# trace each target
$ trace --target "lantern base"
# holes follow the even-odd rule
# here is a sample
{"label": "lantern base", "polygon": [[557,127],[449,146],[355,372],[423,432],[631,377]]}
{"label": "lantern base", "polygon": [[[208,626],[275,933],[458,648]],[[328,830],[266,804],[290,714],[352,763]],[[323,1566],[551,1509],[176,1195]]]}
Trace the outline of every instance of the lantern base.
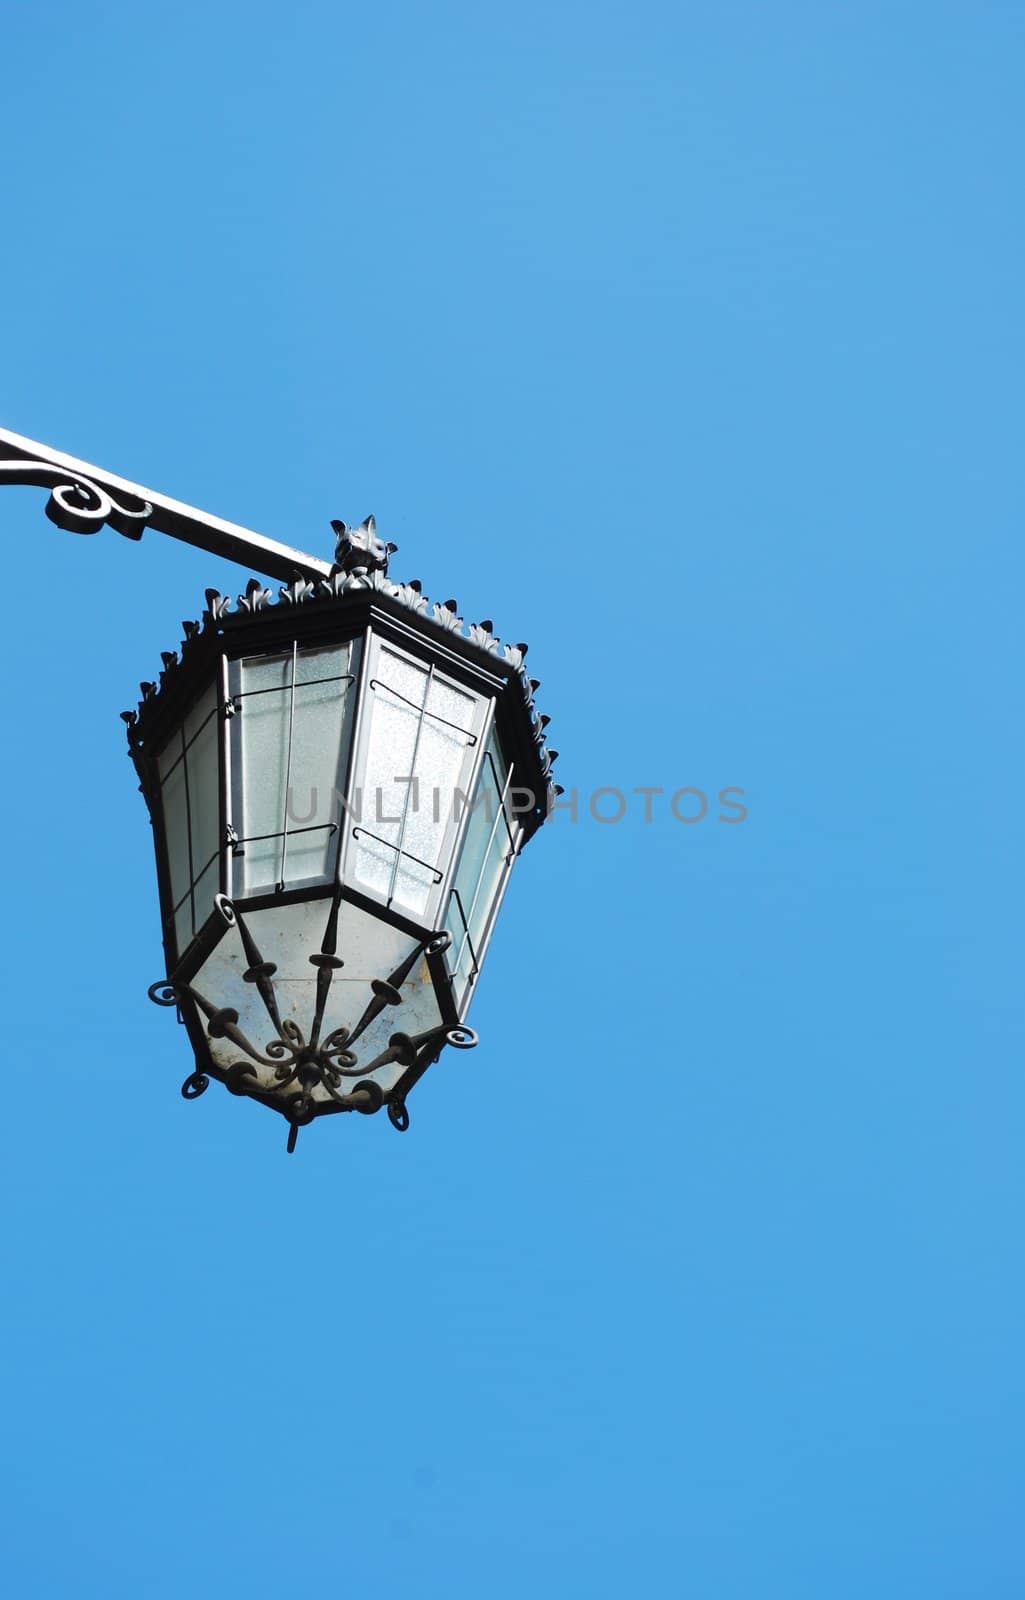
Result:
{"label": "lantern base", "polygon": [[[369,1115],[387,1106],[390,1123],[400,1132],[410,1125],[405,1095],[447,1043],[455,1048],[472,1048],[478,1041],[473,1029],[447,1020],[417,1033],[393,1031],[386,1046],[361,1064],[353,1048],[366,1033],[380,1034],[379,1019],[388,1008],[403,1006],[403,988],[419,961],[441,958],[451,940],[446,932],[420,940],[389,975],[369,980],[370,998],[355,1025],[323,1029],[333,982],[344,963],[336,954],[341,893],[333,896],[320,951],[307,957],[316,974],[315,1008],[308,1037],[275,988],[276,963],[265,960],[240,909],[221,894],[215,904],[225,923],[238,930],[247,964],[241,979],[255,990],[275,1034],[261,1051],[240,1027],[240,1012],[232,1006],[217,1006],[190,980],[176,974],[149,987],[153,1002],[189,1013],[193,1038],[199,1029],[203,1042],[202,1064],[183,1081],[181,1092],[185,1099],[199,1098],[215,1075],[232,1094],[248,1096],[281,1113],[290,1123],[288,1150],[294,1150],[298,1128],[329,1112],[354,1111]],[[385,1085],[374,1075],[385,1073]]]}

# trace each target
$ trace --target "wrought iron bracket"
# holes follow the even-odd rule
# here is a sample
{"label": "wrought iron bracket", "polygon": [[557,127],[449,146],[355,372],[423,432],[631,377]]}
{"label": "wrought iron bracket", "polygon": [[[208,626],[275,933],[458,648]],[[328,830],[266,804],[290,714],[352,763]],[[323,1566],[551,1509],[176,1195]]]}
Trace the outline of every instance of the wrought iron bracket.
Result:
{"label": "wrought iron bracket", "polygon": [[51,521],[66,531],[88,534],[107,524],[126,537],[137,539],[149,528],[261,573],[290,582],[300,578],[316,581],[330,577],[332,563],[292,548],[270,538],[159,493],[11,431],[0,429],[0,484],[46,487],[51,491],[44,510]]}

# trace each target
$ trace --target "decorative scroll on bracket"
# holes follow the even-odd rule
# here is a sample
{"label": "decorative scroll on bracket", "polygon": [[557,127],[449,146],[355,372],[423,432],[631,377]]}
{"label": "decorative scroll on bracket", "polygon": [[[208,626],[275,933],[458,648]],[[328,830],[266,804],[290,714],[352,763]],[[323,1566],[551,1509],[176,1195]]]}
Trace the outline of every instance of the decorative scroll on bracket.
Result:
{"label": "decorative scroll on bracket", "polygon": [[5,484],[44,487],[51,491],[45,510],[49,520],[66,531],[90,535],[106,524],[129,538],[138,539],[146,527],[267,575],[293,584],[298,578],[314,584],[330,575],[331,563],[123,478],[19,434],[0,428],[0,489]]}
{"label": "decorative scroll on bracket", "polygon": [[116,495],[110,488],[78,474],[71,474],[67,468],[51,462],[21,458],[17,459],[0,459],[0,484],[47,487],[51,490],[44,512],[54,524],[65,531],[92,535],[106,523],[127,537],[138,539],[154,513],[154,505],[140,497],[130,496],[121,491]]}

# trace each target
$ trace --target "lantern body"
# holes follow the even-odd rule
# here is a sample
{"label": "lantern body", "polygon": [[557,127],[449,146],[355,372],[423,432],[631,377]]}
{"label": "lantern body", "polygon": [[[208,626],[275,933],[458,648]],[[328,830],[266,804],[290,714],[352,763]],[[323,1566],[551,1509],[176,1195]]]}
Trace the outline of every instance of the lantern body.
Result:
{"label": "lantern body", "polygon": [[354,551],[318,588],[299,579],[276,602],[254,582],[235,610],[213,593],[201,624],[190,625],[180,658],[168,656],[159,685],[146,685],[138,713],[127,713],[130,744],[153,820],[168,977],[150,994],[179,1008],[197,1057],[183,1093],[199,1094],[210,1075],[282,1112],[295,1127],[326,1111],[386,1107],[395,1126],[407,1126],[406,1094],[447,1042],[459,1047],[476,1041],[464,1022],[515,856],[548,814],[551,766],[518,646],[502,649],[484,624],[464,636],[453,608],[428,605],[417,587],[389,583],[384,561],[353,567],[367,552]]}

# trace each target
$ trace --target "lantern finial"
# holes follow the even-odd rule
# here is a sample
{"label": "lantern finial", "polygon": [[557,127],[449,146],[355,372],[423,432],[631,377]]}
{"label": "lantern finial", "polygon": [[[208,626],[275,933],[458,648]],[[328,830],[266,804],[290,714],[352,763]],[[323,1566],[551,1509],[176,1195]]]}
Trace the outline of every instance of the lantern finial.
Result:
{"label": "lantern finial", "polygon": [[331,525],[337,537],[335,560],[336,565],[349,572],[356,566],[386,574],[390,555],[396,552],[398,547],[394,543],[382,541],[376,534],[376,522],[373,515],[369,515],[358,527],[350,528],[342,520],[332,520]]}

